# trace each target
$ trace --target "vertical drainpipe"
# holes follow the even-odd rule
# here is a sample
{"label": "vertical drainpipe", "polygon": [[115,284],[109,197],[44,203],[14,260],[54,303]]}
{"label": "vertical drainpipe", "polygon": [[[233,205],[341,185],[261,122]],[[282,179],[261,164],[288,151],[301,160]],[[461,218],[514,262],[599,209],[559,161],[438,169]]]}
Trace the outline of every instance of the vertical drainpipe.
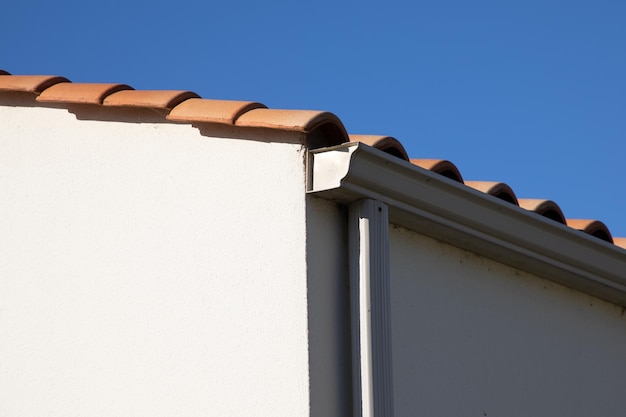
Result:
{"label": "vertical drainpipe", "polygon": [[387,206],[380,201],[369,199],[352,202],[349,207],[349,232],[351,307],[353,388],[354,417],[393,417],[392,356],[391,347],[390,310],[389,227]]}

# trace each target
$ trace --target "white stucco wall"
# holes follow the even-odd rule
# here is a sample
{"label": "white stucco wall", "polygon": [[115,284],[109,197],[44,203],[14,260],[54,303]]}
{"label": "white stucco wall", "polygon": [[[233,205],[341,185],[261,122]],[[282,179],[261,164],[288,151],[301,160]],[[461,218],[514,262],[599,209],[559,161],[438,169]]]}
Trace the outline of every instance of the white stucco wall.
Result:
{"label": "white stucco wall", "polygon": [[396,416],[623,416],[626,409],[626,318],[622,308],[514,269],[394,226],[390,227],[392,282],[392,320],[395,400]]}
{"label": "white stucco wall", "polygon": [[298,145],[205,137],[188,125],[80,120],[64,109],[0,107],[0,415],[7,416],[304,416],[309,414],[309,393],[303,149]]}
{"label": "white stucco wall", "polygon": [[[343,416],[351,414],[351,386],[346,213],[340,206],[304,193],[304,157],[301,145],[208,137],[190,125],[81,120],[65,109],[0,106],[0,416],[184,416],[207,415],[242,416]],[[554,416],[621,416],[626,408],[626,319],[622,308],[394,226],[390,227],[393,357],[396,416]]]}
{"label": "white stucco wall", "polygon": [[309,333],[310,404],[312,417],[343,417],[352,415],[352,392],[350,304],[347,238],[347,210],[327,200],[307,195],[307,259],[308,281]]}

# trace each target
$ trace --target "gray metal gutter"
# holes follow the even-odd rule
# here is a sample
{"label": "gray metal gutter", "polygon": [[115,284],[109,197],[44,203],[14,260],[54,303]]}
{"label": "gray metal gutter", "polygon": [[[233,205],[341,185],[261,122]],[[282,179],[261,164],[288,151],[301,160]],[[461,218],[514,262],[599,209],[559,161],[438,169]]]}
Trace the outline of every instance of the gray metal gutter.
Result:
{"label": "gray metal gutter", "polygon": [[614,303],[626,307],[626,251],[618,247],[433,173],[360,143],[347,143],[339,146],[311,151],[309,155],[307,174],[308,192],[344,204],[364,199],[378,200],[388,206],[390,222],[436,239]]}

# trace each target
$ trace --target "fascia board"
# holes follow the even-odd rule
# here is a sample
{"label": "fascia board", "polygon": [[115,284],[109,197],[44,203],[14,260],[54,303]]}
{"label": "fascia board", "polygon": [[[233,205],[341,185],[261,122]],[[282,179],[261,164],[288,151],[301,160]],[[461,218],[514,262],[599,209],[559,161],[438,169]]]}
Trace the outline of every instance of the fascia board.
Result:
{"label": "fascia board", "polygon": [[389,206],[390,222],[441,241],[545,278],[626,307],[626,251],[616,246],[503,201],[384,153],[361,143],[347,143],[339,146],[311,151],[308,163],[308,192],[344,204],[365,198],[380,200]]}

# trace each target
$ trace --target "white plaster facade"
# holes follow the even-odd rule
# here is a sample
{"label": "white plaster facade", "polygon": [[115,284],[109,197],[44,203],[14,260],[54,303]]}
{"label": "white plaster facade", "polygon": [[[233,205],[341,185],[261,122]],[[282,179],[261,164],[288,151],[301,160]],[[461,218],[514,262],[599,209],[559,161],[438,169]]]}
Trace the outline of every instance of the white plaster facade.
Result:
{"label": "white plaster facade", "polygon": [[398,227],[391,227],[392,307],[396,416],[455,416],[621,416],[626,408],[626,379],[626,319],[623,308],[527,273]]}
{"label": "white plaster facade", "polygon": [[3,107],[0,120],[0,325],[0,416],[80,416],[307,415],[309,406],[308,344],[303,146],[205,137],[190,126],[159,123],[126,123],[80,120],[64,109]]}
{"label": "white plaster facade", "polygon": [[[144,121],[140,123],[78,118],[65,108],[0,105],[0,415],[21,416],[196,416],[344,416],[353,414],[348,232],[348,214],[344,205],[306,192],[306,148],[296,143],[210,137],[190,125]],[[489,258],[463,250],[433,238],[427,220],[413,231],[391,224],[389,236],[394,403],[396,416],[554,416],[621,416],[625,408],[626,324],[622,307],[570,289],[496,259],[499,252],[488,247]],[[392,214],[393,223],[407,214]]]}

